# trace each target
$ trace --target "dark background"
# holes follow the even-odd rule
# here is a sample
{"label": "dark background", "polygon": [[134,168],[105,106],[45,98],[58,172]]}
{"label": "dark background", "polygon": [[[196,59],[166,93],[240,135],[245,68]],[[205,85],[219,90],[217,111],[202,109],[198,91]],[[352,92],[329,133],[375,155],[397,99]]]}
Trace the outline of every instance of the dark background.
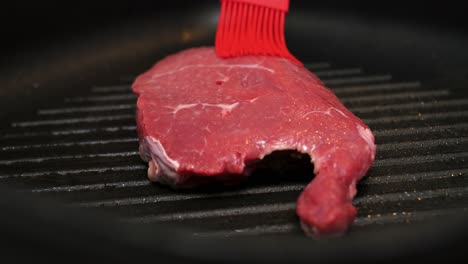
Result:
{"label": "dark background", "polygon": [[[128,0],[116,0],[114,1],[8,1],[2,4],[0,11],[0,27],[3,43],[6,47],[2,52],[3,56],[25,49],[37,49],[53,41],[69,39],[81,34],[98,31],[103,27],[113,26],[143,17],[172,16],[175,23],[180,15],[193,13],[198,7],[206,5],[217,6],[218,0],[183,1],[179,0],[165,1],[143,0],[134,1]],[[316,1],[292,0],[290,11],[295,12],[306,9],[318,13],[352,14],[363,19],[379,18],[391,20],[400,23],[422,24],[428,27],[439,27],[451,31],[466,31],[467,17],[463,1],[453,3],[445,1],[342,1],[335,0]]]}

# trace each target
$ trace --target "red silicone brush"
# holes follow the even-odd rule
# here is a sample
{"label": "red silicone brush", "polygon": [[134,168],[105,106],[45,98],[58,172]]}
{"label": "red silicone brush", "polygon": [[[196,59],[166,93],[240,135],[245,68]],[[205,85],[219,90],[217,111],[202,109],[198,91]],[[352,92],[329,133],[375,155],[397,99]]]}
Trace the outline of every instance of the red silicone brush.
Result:
{"label": "red silicone brush", "polygon": [[285,21],[285,17],[289,7],[289,0],[221,0],[221,11],[216,36],[216,52],[219,57],[226,58],[248,55],[258,55],[277,56],[287,58],[302,66],[303,64],[291,54],[287,48],[284,35]]}

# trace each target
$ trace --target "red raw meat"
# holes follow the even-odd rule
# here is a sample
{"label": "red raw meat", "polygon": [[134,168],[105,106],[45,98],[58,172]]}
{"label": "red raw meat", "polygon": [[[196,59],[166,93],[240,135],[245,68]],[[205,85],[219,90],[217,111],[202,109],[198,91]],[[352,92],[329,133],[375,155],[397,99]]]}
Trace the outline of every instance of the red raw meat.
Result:
{"label": "red raw meat", "polygon": [[314,235],[336,235],[345,232],[356,216],[356,210],[351,201],[356,193],[356,182],[364,176],[374,160],[375,151],[374,136],[367,126],[343,106],[336,96],[314,75],[306,69],[282,58],[261,56],[249,56],[230,59],[221,59],[216,56],[213,47],[205,47],[186,50],[161,60],[148,71],[137,78],[133,85],[133,91],[138,95],[137,110],[137,122],[140,139],[140,154],[145,161],[149,161],[148,179],[177,187],[192,187],[202,182],[214,179],[229,182],[246,179],[253,164],[274,151],[283,150],[293,150],[310,155],[316,176],[299,197],[296,210],[301,220],[304,231]]}

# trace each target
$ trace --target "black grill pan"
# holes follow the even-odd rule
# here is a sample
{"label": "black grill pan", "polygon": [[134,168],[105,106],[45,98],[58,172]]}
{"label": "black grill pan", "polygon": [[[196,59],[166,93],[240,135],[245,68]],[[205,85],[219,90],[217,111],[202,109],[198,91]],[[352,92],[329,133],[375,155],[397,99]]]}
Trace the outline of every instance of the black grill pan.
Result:
{"label": "black grill pan", "polygon": [[[116,1],[114,6],[82,5],[72,10],[46,4],[22,10],[12,7],[12,17],[24,21],[25,17],[38,20],[28,28],[20,23],[5,30],[12,40],[5,50],[2,66],[0,157],[0,182],[2,190],[0,231],[5,244],[3,257],[17,260],[44,259],[51,261],[75,256],[72,261],[82,262],[88,259],[124,262],[155,258],[159,261],[202,262],[308,262],[312,261],[411,262],[418,260],[445,260],[464,257],[468,203],[468,96],[467,91],[468,57],[464,49],[468,41],[454,7],[446,9],[448,20],[429,20],[412,5],[413,17],[398,9],[380,9],[362,4],[333,6],[333,1],[313,6],[293,2],[287,23],[287,39],[291,50],[334,91],[344,104],[372,128],[378,148],[375,164],[358,186],[358,194],[354,202],[358,208],[358,217],[346,237],[317,241],[306,239],[300,230],[293,208],[299,193],[312,176],[312,168],[307,157],[294,164],[289,159],[290,171],[280,174],[268,167],[258,171],[248,183],[238,188],[177,191],[146,181],[146,164],[139,159],[134,115],[136,98],[129,88],[135,77],[165,55],[188,47],[212,44],[218,10],[217,1],[197,5],[180,2],[156,6],[148,2],[138,6],[125,1]],[[426,14],[438,11],[428,3]],[[30,254],[18,253],[27,248]]]}

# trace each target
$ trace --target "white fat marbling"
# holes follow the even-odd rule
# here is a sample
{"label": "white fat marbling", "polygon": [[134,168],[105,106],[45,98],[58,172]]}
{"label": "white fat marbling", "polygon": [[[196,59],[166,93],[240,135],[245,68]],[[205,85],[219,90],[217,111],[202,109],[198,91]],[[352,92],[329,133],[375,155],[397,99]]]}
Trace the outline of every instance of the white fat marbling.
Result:
{"label": "white fat marbling", "polygon": [[176,114],[177,114],[177,112],[183,109],[187,109],[192,108],[197,106],[208,107],[215,107],[220,108],[223,114],[226,114],[230,112],[236,107],[239,105],[239,102],[234,102],[236,103],[228,104],[221,104],[201,103],[197,103],[185,104],[181,104],[174,108],[173,112],[171,113]]}
{"label": "white fat marbling", "polygon": [[[160,181],[162,177],[168,178],[171,182],[176,182],[179,176],[176,172],[180,165],[179,162],[169,157],[166,152],[160,141],[150,136],[146,136],[145,140],[150,149],[152,158],[150,162],[154,162],[154,166],[156,166],[154,178],[151,178],[151,180]],[[165,182],[168,180],[161,180]]]}
{"label": "white fat marbling", "polygon": [[348,116],[345,114],[340,110],[336,108],[332,107],[331,106],[328,110],[324,111],[316,110],[305,113],[302,117],[303,118],[310,114],[318,113],[319,114],[323,114],[327,115],[332,116],[332,110],[336,111],[337,112],[343,116],[346,117]]}
{"label": "white fat marbling", "polygon": [[[374,137],[370,129],[362,127],[361,125],[357,125],[357,129],[361,137],[365,140],[368,145],[371,152],[371,153],[375,153],[375,150]],[[372,157],[374,158],[374,154],[371,155],[373,155]]]}

